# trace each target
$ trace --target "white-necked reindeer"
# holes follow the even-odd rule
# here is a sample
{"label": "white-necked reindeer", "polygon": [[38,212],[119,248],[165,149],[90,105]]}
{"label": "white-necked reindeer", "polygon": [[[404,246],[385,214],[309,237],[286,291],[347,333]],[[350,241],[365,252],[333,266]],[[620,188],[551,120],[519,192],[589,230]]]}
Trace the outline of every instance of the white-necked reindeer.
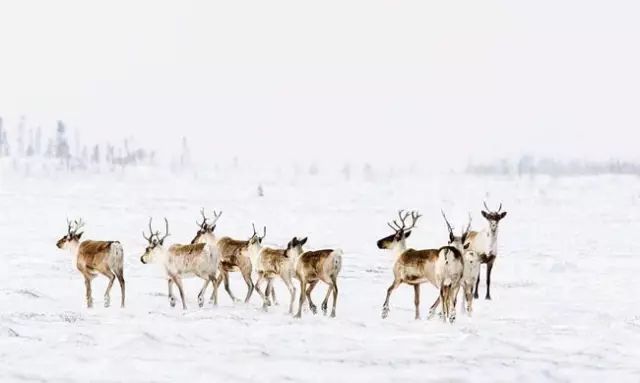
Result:
{"label": "white-necked reindeer", "polygon": [[449,237],[449,246],[453,246],[463,253],[463,261],[464,267],[461,282],[465,305],[465,309],[468,315],[471,315],[472,311],[473,296],[474,286],[480,271],[480,259],[478,255],[475,251],[469,249],[469,244],[466,240],[470,232],[472,219],[469,214],[469,221],[467,226],[460,236],[455,236],[453,228],[446,217],[444,211],[441,212],[447,226]]}
{"label": "white-necked reindeer", "polygon": [[67,220],[67,234],[56,242],[57,248],[64,249],[71,251],[76,268],[83,274],[85,280],[86,298],[87,305],[90,309],[93,305],[91,283],[92,279],[99,273],[109,278],[109,283],[105,292],[104,299],[104,306],[109,308],[110,302],[110,292],[115,279],[117,278],[121,289],[121,307],[125,307],[125,282],[123,274],[123,248],[119,241],[95,241],[87,240],[80,242],[83,232],[78,232],[84,225],[81,219],[74,221],[72,228],[72,223]]}
{"label": "white-necked reindeer", "polygon": [[217,286],[216,281],[219,261],[217,253],[212,251],[210,247],[204,243],[187,245],[175,244],[168,247],[164,247],[164,241],[169,235],[168,221],[165,217],[165,233],[162,238],[159,231],[153,232],[151,217],[149,223],[150,234],[148,238],[143,231],[143,236],[148,243],[144,253],[141,257],[142,264],[156,263],[162,266],[166,272],[169,279],[168,290],[170,305],[175,307],[175,299],[173,295],[172,286],[174,282],[178,287],[183,308],[186,309],[182,280],[183,277],[196,276],[205,280],[204,284],[198,295],[198,303],[201,308],[204,303],[204,294],[209,282],[214,284],[213,302],[217,305]]}
{"label": "white-necked reindeer", "polygon": [[[322,281],[327,284],[329,288],[321,306],[324,314],[326,315],[328,308],[328,301],[331,293],[333,293],[333,304],[330,316],[335,318],[338,293],[337,279],[342,267],[342,261],[343,251],[340,249],[322,249],[324,250],[307,251],[299,255],[295,261],[295,274],[300,283],[301,288],[298,311],[295,317],[301,319],[302,310],[306,299],[310,300],[309,304],[312,311],[315,315],[316,311],[315,305],[311,301],[311,292],[318,282]],[[304,242],[307,242],[305,237]]]}
{"label": "white-necked reindeer", "polygon": [[216,286],[223,282],[226,291],[234,302],[240,301],[233,294],[229,286],[229,272],[240,272],[249,288],[244,302],[248,302],[254,289],[254,284],[252,278],[252,269],[253,271],[252,258],[256,259],[261,247],[262,241],[266,235],[266,228],[265,226],[263,236],[259,236],[254,229],[252,236],[247,240],[236,240],[226,236],[219,238],[214,234],[216,223],[222,213],[218,214],[214,212],[214,221],[211,225],[207,223],[207,219],[203,213],[204,222],[200,225],[201,227],[192,241],[192,243],[207,243],[211,246],[216,246],[220,256],[220,276],[216,282]]}
{"label": "white-necked reindeer", "polygon": [[[202,222],[195,221],[198,226],[198,230],[191,242],[192,246],[194,244],[202,243],[206,244],[210,247],[212,252],[215,252],[219,259],[221,258],[219,254],[218,243],[218,239],[215,233],[215,230],[217,226],[217,222],[222,215],[222,211],[218,214],[214,209],[213,214],[214,217],[211,223],[209,223],[209,218],[207,218],[204,209],[201,209]],[[215,288],[214,291],[219,287],[222,276],[222,273],[220,273],[217,280],[213,283]],[[214,292],[209,300],[215,301]]]}
{"label": "white-necked reindeer", "polygon": [[[257,260],[256,271],[258,278],[255,284],[256,291],[259,293],[263,300],[263,308],[266,310],[271,304],[270,294],[274,298],[272,282],[274,278],[279,276],[285,284],[290,293],[289,314],[293,314],[293,306],[296,293],[296,289],[292,280],[295,274],[294,266],[298,258],[303,252],[302,246],[307,242],[307,237],[299,240],[294,236],[287,244],[286,249],[277,249],[266,247],[261,249]],[[265,279],[267,280],[267,285],[264,294],[260,288],[261,282]],[[314,304],[310,301],[310,307]]]}
{"label": "white-necked reindeer", "polygon": [[[405,212],[401,210],[398,214],[401,222],[394,221],[387,223],[395,233],[377,241],[378,248],[390,250],[395,256],[395,260],[393,268],[394,280],[392,284],[388,289],[382,312],[382,318],[387,318],[389,311],[389,302],[391,293],[403,283],[414,286],[415,319],[420,319],[420,285],[428,281],[439,290],[440,296],[431,307],[429,316],[432,316],[439,302],[442,302],[444,319],[455,320],[455,309],[452,310],[452,303],[458,288],[463,268],[461,251],[452,246],[446,246],[436,249],[415,250],[407,247],[406,242],[421,215],[417,211]],[[408,227],[406,221],[411,216],[412,222]]]}
{"label": "white-necked reindeer", "polygon": [[[469,243],[469,249],[475,252],[480,258],[481,263],[487,265],[486,278],[486,294],[485,299],[491,299],[490,290],[491,278],[491,274],[494,263],[498,253],[497,243],[499,222],[506,216],[507,212],[502,212],[502,202],[497,211],[491,211],[484,201],[484,206],[486,210],[481,211],[482,216],[488,221],[488,227],[481,232],[471,231],[466,238]],[[474,298],[478,298],[478,289],[480,280],[480,276],[478,272],[474,294]]]}

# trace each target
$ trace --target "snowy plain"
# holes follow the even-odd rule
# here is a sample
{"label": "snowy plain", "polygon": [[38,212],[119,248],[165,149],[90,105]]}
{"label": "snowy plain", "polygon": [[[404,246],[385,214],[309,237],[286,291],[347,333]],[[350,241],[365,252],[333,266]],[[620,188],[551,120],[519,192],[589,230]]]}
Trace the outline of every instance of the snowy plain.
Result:
{"label": "snowy plain", "polygon": [[[640,219],[640,179],[630,177],[522,178],[439,175],[410,171],[376,172],[366,178],[355,173],[348,181],[341,173],[321,170],[317,176],[255,166],[208,174],[159,175],[156,171],[130,170],[123,174],[23,177],[6,171],[0,176],[0,381],[57,381],[198,382],[342,381],[357,382],[420,381],[496,382],[503,381],[640,381],[640,292],[637,229]],[[281,281],[275,283],[280,304],[263,313],[257,293],[249,304],[233,304],[221,289],[219,307],[198,308],[195,297],[201,281],[192,278],[185,283],[188,311],[169,307],[165,280],[158,268],[139,263],[145,243],[141,235],[149,216],[169,218],[172,243],[189,241],[195,232],[200,207],[225,211],[216,232],[238,238],[249,237],[252,222],[268,226],[267,245],[283,245],[293,236],[309,236],[308,249],[336,246],[345,250],[336,319],[304,312],[300,321],[286,314],[287,293]],[[473,317],[459,316],[455,324],[413,319],[413,289],[404,285],[391,296],[391,313],[385,321],[380,318],[381,307],[391,279],[392,256],[376,248],[376,240],[390,233],[386,223],[401,208],[418,209],[424,215],[408,244],[415,248],[443,245],[447,234],[439,210],[443,207],[459,229],[470,210],[476,229],[486,225],[480,214],[483,198],[492,206],[502,201],[508,213],[500,228],[499,254],[493,274],[491,302],[484,300],[484,270]],[[54,242],[65,233],[65,218],[82,216],[87,223],[85,239],[119,239],[124,245],[127,308],[101,306],[106,279],[99,277],[93,281],[95,309],[85,308],[83,281],[67,253],[57,249]],[[422,285],[422,318],[436,295],[434,287]],[[247,289],[237,274],[230,282],[235,293],[241,297]],[[314,293],[315,302],[321,301],[326,287],[320,285]],[[112,291],[112,303],[120,300],[117,284]],[[257,183],[263,184],[265,197],[257,197]]]}

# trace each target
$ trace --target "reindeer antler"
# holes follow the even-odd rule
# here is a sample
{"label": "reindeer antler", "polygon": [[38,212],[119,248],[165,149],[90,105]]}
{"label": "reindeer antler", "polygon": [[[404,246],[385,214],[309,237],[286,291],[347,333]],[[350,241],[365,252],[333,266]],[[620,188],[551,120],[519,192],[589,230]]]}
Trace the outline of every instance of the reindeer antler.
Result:
{"label": "reindeer antler", "polygon": [[203,220],[200,224],[197,220],[196,223],[201,229],[205,227],[207,224],[207,220],[208,220],[205,214],[204,208],[203,207],[200,211],[200,212],[202,216]]}
{"label": "reindeer antler", "polygon": [[215,225],[220,217],[221,217],[222,213],[222,211],[219,212],[221,213],[217,213],[214,209],[213,214],[214,216],[213,221],[209,226],[211,227]]}
{"label": "reindeer antler", "polygon": [[[395,220],[386,224],[393,229],[397,233],[401,231],[406,231],[410,230],[414,228],[418,220],[421,216],[417,211],[405,212],[403,208],[403,210],[399,210],[398,215],[400,220],[400,224]],[[406,225],[406,219],[411,217],[412,221],[411,225],[408,228]]]}
{"label": "reindeer antler", "polygon": [[468,224],[466,228],[463,233],[464,234],[466,234],[470,232],[471,228],[472,218],[471,213],[468,213],[468,217],[469,219]]}
{"label": "reindeer antler", "polygon": [[152,239],[154,235],[152,228],[152,217],[150,217],[148,225],[149,227],[150,235],[148,238],[145,234],[144,230],[142,231],[142,235],[144,239],[151,243]]}
{"label": "reindeer antler", "polygon": [[169,232],[169,226],[168,221],[166,217],[164,217],[165,225],[165,233],[162,238],[160,238],[159,237],[159,232],[157,232],[157,238],[159,238],[159,242],[161,243],[170,235]]}
{"label": "reindeer antler", "polygon": [[441,208],[441,213],[444,219],[448,229],[449,233],[452,234],[454,229],[448,220],[443,210]]}

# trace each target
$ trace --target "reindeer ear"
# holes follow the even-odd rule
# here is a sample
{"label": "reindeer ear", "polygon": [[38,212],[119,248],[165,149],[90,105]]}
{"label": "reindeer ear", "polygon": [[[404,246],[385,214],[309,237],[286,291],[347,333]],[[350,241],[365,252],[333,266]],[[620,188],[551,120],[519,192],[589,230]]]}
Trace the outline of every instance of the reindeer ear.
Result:
{"label": "reindeer ear", "polygon": [[74,237],[75,238],[79,240],[83,234],[83,232],[79,232],[81,233],[76,233]]}
{"label": "reindeer ear", "polygon": [[298,239],[298,244],[302,246],[302,245],[306,244],[306,243],[308,239],[308,237],[304,237],[303,239],[299,240]]}
{"label": "reindeer ear", "polygon": [[209,232],[213,233],[216,227],[215,223],[214,225],[210,226],[209,228]]}
{"label": "reindeer ear", "polygon": [[507,211],[503,212],[499,215],[499,219],[502,219],[506,216],[507,212],[505,212]]}
{"label": "reindeer ear", "polygon": [[486,219],[489,219],[489,213],[483,210],[481,212],[482,216]]}
{"label": "reindeer ear", "polygon": [[408,238],[411,234],[412,232],[411,230],[404,233],[404,238]]}

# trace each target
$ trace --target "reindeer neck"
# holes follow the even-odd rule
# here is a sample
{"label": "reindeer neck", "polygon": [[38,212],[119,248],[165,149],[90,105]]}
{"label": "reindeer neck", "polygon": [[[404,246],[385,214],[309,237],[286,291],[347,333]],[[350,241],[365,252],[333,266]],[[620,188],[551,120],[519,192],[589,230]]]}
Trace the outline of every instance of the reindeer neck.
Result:
{"label": "reindeer neck", "polygon": [[395,260],[398,260],[403,253],[407,250],[407,248],[405,240],[396,243],[394,247],[390,250],[394,256]]}
{"label": "reindeer neck", "polygon": [[79,251],[80,241],[72,241],[74,242],[69,242],[68,245],[67,249],[68,249],[72,257],[72,267],[77,267],[77,263],[78,255]]}

